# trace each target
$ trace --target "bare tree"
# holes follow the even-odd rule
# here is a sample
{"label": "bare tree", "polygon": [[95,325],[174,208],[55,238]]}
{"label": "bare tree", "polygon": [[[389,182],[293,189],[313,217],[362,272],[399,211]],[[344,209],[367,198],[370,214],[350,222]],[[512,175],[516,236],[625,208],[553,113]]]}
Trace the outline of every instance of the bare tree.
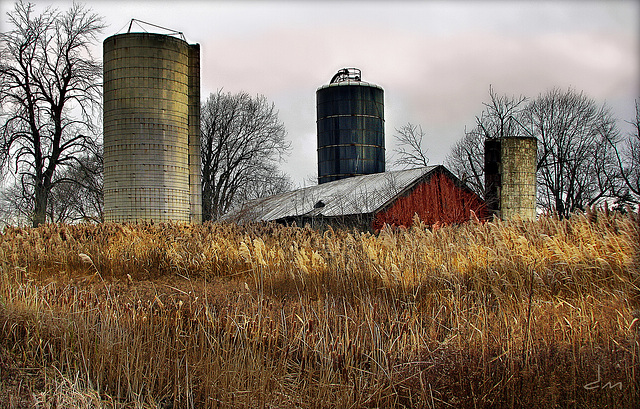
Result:
{"label": "bare tree", "polygon": [[618,193],[617,175],[614,146],[617,144],[619,136],[615,121],[606,105],[599,106],[582,92],[578,93],[571,89],[564,91],[553,89],[535,100],[527,107],[524,120],[527,127],[538,140],[538,201],[541,206],[554,211],[561,216],[566,216],[589,205],[593,205],[609,197],[615,197]]}
{"label": "bare tree", "polygon": [[47,212],[47,218],[53,222],[61,223],[88,222],[103,222],[103,160],[102,149],[100,145],[97,150],[80,155],[78,159],[79,166],[66,168],[62,175],[63,182],[59,183],[52,191]]}
{"label": "bare tree", "polygon": [[264,169],[258,169],[251,179],[249,179],[243,189],[239,190],[228,211],[234,210],[242,206],[243,204],[252,200],[275,195],[293,190],[295,187],[293,182],[287,174],[281,171],[273,164],[269,165],[265,164]]}
{"label": "bare tree", "polygon": [[[512,136],[535,136],[538,141],[538,204],[544,208],[555,211],[563,217],[575,211],[609,198],[622,197],[620,173],[616,164],[615,148],[619,138],[614,119],[605,105],[598,107],[595,102],[584,95],[571,90],[563,91],[555,89],[526,104],[527,99],[523,96],[516,98],[498,95],[490,88],[490,102],[485,104],[485,109],[476,120],[476,127],[465,134],[464,138],[455,144],[446,161],[454,173],[477,193],[484,194],[484,140]],[[628,176],[633,174],[631,162],[627,162]]]}
{"label": "bare tree", "polygon": [[446,166],[464,183],[475,193],[482,197],[485,195],[484,188],[484,136],[475,128],[471,131],[465,131],[464,137],[454,144],[450,152],[445,159]]}
{"label": "bare tree", "polygon": [[285,140],[286,132],[284,126],[278,119],[278,113],[273,103],[269,103],[265,97],[259,95],[254,98],[243,92],[236,94],[224,93],[220,90],[215,94],[211,94],[201,109],[201,146],[203,189],[202,197],[203,205],[203,220],[215,220],[229,211],[231,207],[239,205],[244,201],[287,190],[291,187],[289,178],[277,171],[277,165],[290,150],[290,143]]}
{"label": "bare tree", "polygon": [[92,58],[89,48],[104,27],[100,18],[76,4],[64,13],[49,9],[39,15],[34,15],[34,4],[26,4],[20,1],[8,15],[12,30],[0,35],[0,105],[3,111],[2,122],[0,129],[0,164],[2,169],[15,174],[21,196],[28,202],[30,218],[34,227],[45,222],[51,194],[58,184],[73,181],[62,175],[64,170],[79,166],[79,155],[98,144],[98,131],[93,121],[99,108],[101,87],[100,80],[102,74],[101,65]]}
{"label": "bare tree", "polygon": [[616,152],[616,157],[618,164],[618,168],[623,185],[623,189],[619,197],[619,201],[622,202],[640,204],[640,105],[637,99],[635,102],[635,119],[629,122],[633,127],[621,152],[620,153],[616,145],[613,146]]}
{"label": "bare tree", "polygon": [[516,136],[521,136],[525,131],[521,123],[523,112],[527,98],[523,96],[515,97],[510,97],[506,95],[500,95],[496,94],[491,85],[489,89],[490,102],[482,104],[486,107],[479,117],[476,117],[476,127],[475,132],[479,133],[486,139],[493,139]]}
{"label": "bare tree", "polygon": [[489,90],[490,102],[482,103],[485,107],[480,116],[476,116],[476,126],[470,131],[465,131],[465,136],[455,144],[446,159],[446,163],[455,175],[477,194],[483,197],[485,193],[484,178],[484,140],[489,139],[496,139],[511,136],[520,136],[528,134],[521,124],[526,98],[522,96],[516,98],[497,94],[490,85]]}
{"label": "bare tree", "polygon": [[396,130],[395,138],[398,146],[394,151],[400,155],[398,159],[395,160],[395,164],[402,167],[407,168],[421,167],[428,166],[429,160],[426,154],[428,150],[422,145],[425,134],[423,131],[421,126],[408,123],[407,124]]}
{"label": "bare tree", "polygon": [[32,205],[30,196],[24,193],[20,185],[16,183],[9,183],[5,181],[7,184],[0,192],[0,225],[22,225],[27,221],[29,221],[32,214],[29,207]]}

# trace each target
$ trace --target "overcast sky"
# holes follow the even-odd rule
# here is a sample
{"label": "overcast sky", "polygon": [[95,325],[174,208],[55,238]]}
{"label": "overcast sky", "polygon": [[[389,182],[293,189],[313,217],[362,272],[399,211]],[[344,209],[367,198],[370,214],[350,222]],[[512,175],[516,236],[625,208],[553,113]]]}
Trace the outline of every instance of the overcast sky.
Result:
{"label": "overcast sky", "polygon": [[[274,102],[287,129],[293,150],[283,168],[299,186],[317,172],[315,108],[315,91],[343,67],[356,67],[362,70],[362,80],[384,87],[387,158],[393,154],[395,129],[409,122],[420,125],[427,134],[425,144],[432,164],[443,163],[451,147],[474,123],[488,97],[488,89],[491,84],[497,93],[534,98],[554,87],[581,90],[600,104],[606,103],[620,120],[619,125],[625,132],[630,129],[624,121],[634,118],[634,99],[640,98],[640,2],[636,1],[404,1],[180,1],[125,1],[106,0],[85,2],[108,24],[102,39],[127,30],[130,20],[134,18],[183,32],[188,42],[201,44],[201,82],[203,99],[220,88],[230,92],[246,91],[251,94],[262,94]],[[72,1],[34,1],[40,7],[50,5],[65,11]],[[3,29],[6,25],[6,12],[14,6],[11,0],[0,0]],[[102,47],[99,43],[95,56],[102,60]]]}

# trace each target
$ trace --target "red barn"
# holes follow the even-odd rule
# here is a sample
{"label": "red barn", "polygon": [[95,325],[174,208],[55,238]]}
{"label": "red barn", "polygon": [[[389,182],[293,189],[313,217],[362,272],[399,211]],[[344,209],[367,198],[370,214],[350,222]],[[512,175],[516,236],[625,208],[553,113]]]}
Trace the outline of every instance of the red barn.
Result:
{"label": "red barn", "polygon": [[441,164],[414,169],[379,173],[353,177],[309,187],[249,202],[241,209],[228,215],[225,219],[238,222],[261,221],[274,221],[285,223],[309,224],[313,227],[321,227],[327,225],[342,227],[353,227],[365,230],[379,230],[384,224],[410,227],[416,214],[427,225],[461,223],[470,220],[472,210],[480,220],[487,216],[484,201]]}

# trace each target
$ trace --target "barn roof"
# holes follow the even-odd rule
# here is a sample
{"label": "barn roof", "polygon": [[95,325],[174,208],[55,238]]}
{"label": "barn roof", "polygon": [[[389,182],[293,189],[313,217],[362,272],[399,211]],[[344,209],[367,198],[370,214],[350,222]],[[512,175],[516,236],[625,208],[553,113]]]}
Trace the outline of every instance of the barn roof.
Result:
{"label": "barn roof", "polygon": [[320,216],[331,217],[358,214],[365,214],[372,213],[382,208],[399,195],[416,184],[421,179],[438,168],[443,168],[441,164],[413,169],[394,171],[352,177],[292,191],[249,202],[238,212],[225,218],[240,218],[255,221],[271,221],[303,216],[312,217]]}

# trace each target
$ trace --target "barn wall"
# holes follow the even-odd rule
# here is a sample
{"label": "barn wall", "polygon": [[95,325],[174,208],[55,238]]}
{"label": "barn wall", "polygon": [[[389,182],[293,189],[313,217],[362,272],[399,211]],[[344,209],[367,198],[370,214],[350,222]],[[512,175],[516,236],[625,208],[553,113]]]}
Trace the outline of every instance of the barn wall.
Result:
{"label": "barn wall", "polygon": [[291,225],[294,221],[296,225],[301,227],[307,225],[312,228],[322,231],[327,229],[330,225],[334,229],[354,230],[363,231],[370,231],[372,224],[372,213],[360,214],[345,215],[333,217],[314,216],[314,217],[303,216],[299,217],[292,217],[276,220],[276,222],[287,225]]}
{"label": "barn wall", "polygon": [[480,220],[487,217],[486,207],[479,197],[470,191],[457,185],[453,178],[439,172],[434,174],[427,180],[421,183],[408,194],[397,199],[391,206],[375,215],[372,228],[377,231],[385,224],[401,226],[410,226],[416,213],[425,224],[432,225],[437,223],[444,224],[462,223],[469,220],[472,209]]}

